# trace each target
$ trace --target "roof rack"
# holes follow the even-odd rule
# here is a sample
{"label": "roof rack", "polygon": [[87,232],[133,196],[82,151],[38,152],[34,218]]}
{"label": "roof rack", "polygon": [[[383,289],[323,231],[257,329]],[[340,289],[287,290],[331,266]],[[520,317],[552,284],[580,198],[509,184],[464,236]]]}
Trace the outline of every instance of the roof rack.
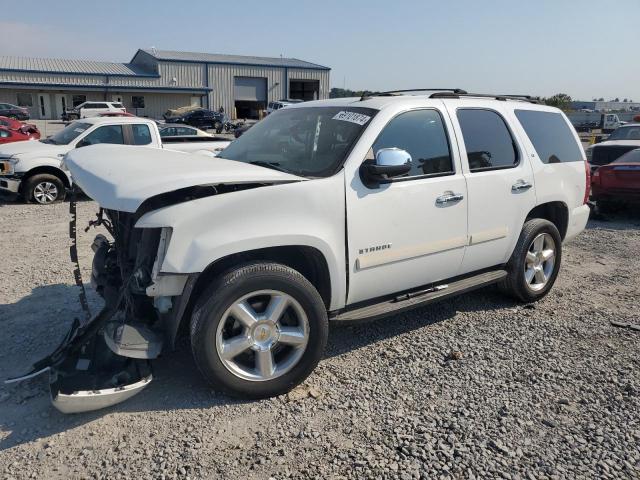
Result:
{"label": "roof rack", "polygon": [[409,89],[397,90],[378,92],[370,92],[364,91],[361,97],[360,101],[362,101],[375,96],[393,96],[411,92],[442,92],[440,93],[450,92],[450,94],[468,94],[465,90],[457,88],[418,88],[416,89]]}
{"label": "roof rack", "polygon": [[540,99],[537,97],[533,97],[529,95],[500,94],[495,95],[493,94],[481,94],[462,92],[439,91],[430,95],[430,98],[454,98],[467,97],[488,98],[492,98],[500,101],[513,100],[518,100],[536,104],[540,104]]}

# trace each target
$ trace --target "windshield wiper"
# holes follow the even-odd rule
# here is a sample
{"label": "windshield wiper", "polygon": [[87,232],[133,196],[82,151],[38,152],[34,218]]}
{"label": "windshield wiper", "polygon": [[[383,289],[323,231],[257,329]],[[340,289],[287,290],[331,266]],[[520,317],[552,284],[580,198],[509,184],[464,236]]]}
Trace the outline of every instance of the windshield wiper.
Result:
{"label": "windshield wiper", "polygon": [[40,140],[42,143],[51,144],[57,145],[58,143],[52,139],[51,138],[48,138]]}
{"label": "windshield wiper", "polygon": [[278,166],[281,165],[277,162],[256,161],[252,161],[247,163],[272,169],[283,172],[287,171],[282,168]]}

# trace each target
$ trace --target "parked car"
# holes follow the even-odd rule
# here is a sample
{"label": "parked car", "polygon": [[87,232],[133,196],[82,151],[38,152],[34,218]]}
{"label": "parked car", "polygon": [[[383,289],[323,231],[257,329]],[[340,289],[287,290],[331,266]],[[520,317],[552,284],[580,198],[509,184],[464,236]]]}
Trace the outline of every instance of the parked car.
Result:
{"label": "parked car", "polygon": [[202,137],[213,138],[214,136],[209,133],[194,127],[189,126],[180,124],[162,124],[158,126],[161,138],[174,137]]}
{"label": "parked car", "polygon": [[[114,241],[96,236],[92,283],[106,301],[105,308],[85,325],[73,327],[57,354],[37,363],[35,369],[50,368],[53,404],[65,412],[105,407],[131,396],[152,381],[147,361],[172,349],[180,332],[189,335],[197,367],[214,387],[242,397],[261,398],[285,393],[308,377],[323,356],[330,320],[345,321],[389,315],[492,284],[522,302],[535,302],[550,292],[561,268],[562,244],[582,232],[588,219],[589,170],[577,134],[561,110],[510,97],[482,98],[457,90],[416,96],[378,96],[317,101],[280,109],[255,125],[211,161],[160,150],[99,146],[71,151],[65,160],[78,186],[99,204]],[[83,352],[82,372],[75,370],[79,354]],[[87,376],[86,371],[101,371],[100,376]]]}
{"label": "parked car", "polygon": [[219,112],[205,109],[196,109],[198,110],[187,111],[186,113],[172,117],[165,117],[165,121],[168,123],[174,123],[184,124],[200,128],[211,128],[217,131],[222,129],[224,120],[224,114]]}
{"label": "parked car", "polygon": [[47,139],[33,142],[22,142],[0,146],[0,191],[20,194],[25,201],[31,201],[41,204],[48,204],[64,199],[66,192],[73,184],[72,176],[62,165],[63,157],[72,150],[98,144],[133,145],[160,149],[164,148],[182,152],[199,153],[198,157],[207,156],[215,156],[229,144],[229,140],[203,137],[187,139],[161,139],[156,123],[152,120],[136,117],[131,118],[121,117],[109,118],[93,117],[73,122],[65,128]]}
{"label": "parked car", "polygon": [[26,125],[18,129],[11,129],[5,126],[0,126],[0,144],[5,144],[14,142],[18,142],[28,140],[36,140],[40,138],[40,133],[37,128],[34,131],[30,126]]}
{"label": "parked car", "polygon": [[589,146],[586,150],[586,155],[591,167],[592,172],[601,166],[609,164],[627,152],[640,147],[640,124],[636,123],[632,124],[626,124],[617,128],[614,132],[610,134],[606,141]]}
{"label": "parked car", "polygon": [[30,118],[29,114],[28,109],[14,105],[6,103],[0,103],[0,116],[8,117],[9,118],[24,121]]}
{"label": "parked car", "polygon": [[87,101],[78,105],[71,110],[64,112],[62,116],[62,121],[70,121],[85,118],[97,117],[107,113],[112,113],[116,114],[121,113],[126,113],[126,109],[121,102],[97,101]]}
{"label": "parked car", "polygon": [[233,133],[235,138],[238,138],[248,131],[253,125],[256,125],[253,123],[246,123],[241,126],[235,129]]}
{"label": "parked car", "polygon": [[636,204],[640,203],[640,147],[624,154],[609,164],[600,167],[593,173],[592,182],[592,199],[596,201],[596,204],[601,211],[610,211],[629,204]]}
{"label": "parked car", "polygon": [[267,115],[282,108],[302,102],[302,100],[295,100],[292,99],[288,100],[282,100],[270,102],[268,103],[266,111]]}

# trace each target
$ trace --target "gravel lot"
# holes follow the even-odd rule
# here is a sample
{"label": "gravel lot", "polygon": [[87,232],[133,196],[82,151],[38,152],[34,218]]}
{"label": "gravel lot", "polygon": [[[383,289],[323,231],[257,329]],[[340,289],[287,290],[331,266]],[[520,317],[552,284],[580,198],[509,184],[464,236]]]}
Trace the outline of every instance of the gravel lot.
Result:
{"label": "gravel lot", "polygon": [[[0,478],[136,478],[479,478],[640,478],[640,332],[610,326],[610,320],[640,323],[640,218],[627,215],[590,223],[587,231],[566,247],[560,278],[552,293],[537,305],[518,305],[487,289],[422,309],[375,322],[333,326],[325,359],[304,385],[285,397],[253,402],[238,401],[216,393],[204,383],[193,364],[188,344],[155,362],[155,380],[144,392],[124,404],[95,413],[64,416],[50,407],[45,377],[0,387]],[[7,203],[0,205],[2,257],[0,271],[0,379],[27,370],[31,362],[51,351],[80,310],[68,255],[68,204],[41,206]],[[96,231],[81,232],[80,255],[86,280],[91,259],[89,245]],[[80,225],[85,224],[97,209],[93,202],[80,203]],[[92,294],[91,303],[96,311],[100,301]]]}

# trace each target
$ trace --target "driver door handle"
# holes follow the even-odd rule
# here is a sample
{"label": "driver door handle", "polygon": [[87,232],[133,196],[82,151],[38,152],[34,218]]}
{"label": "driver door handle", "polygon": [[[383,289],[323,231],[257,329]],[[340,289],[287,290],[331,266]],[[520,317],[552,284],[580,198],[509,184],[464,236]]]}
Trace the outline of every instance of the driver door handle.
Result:
{"label": "driver door handle", "polygon": [[532,184],[526,181],[522,180],[518,180],[515,184],[513,184],[511,188],[512,192],[515,192],[527,190],[532,187]]}
{"label": "driver door handle", "polygon": [[451,191],[447,191],[442,195],[436,198],[436,205],[443,205],[460,201],[464,198],[463,194],[457,194]]}

